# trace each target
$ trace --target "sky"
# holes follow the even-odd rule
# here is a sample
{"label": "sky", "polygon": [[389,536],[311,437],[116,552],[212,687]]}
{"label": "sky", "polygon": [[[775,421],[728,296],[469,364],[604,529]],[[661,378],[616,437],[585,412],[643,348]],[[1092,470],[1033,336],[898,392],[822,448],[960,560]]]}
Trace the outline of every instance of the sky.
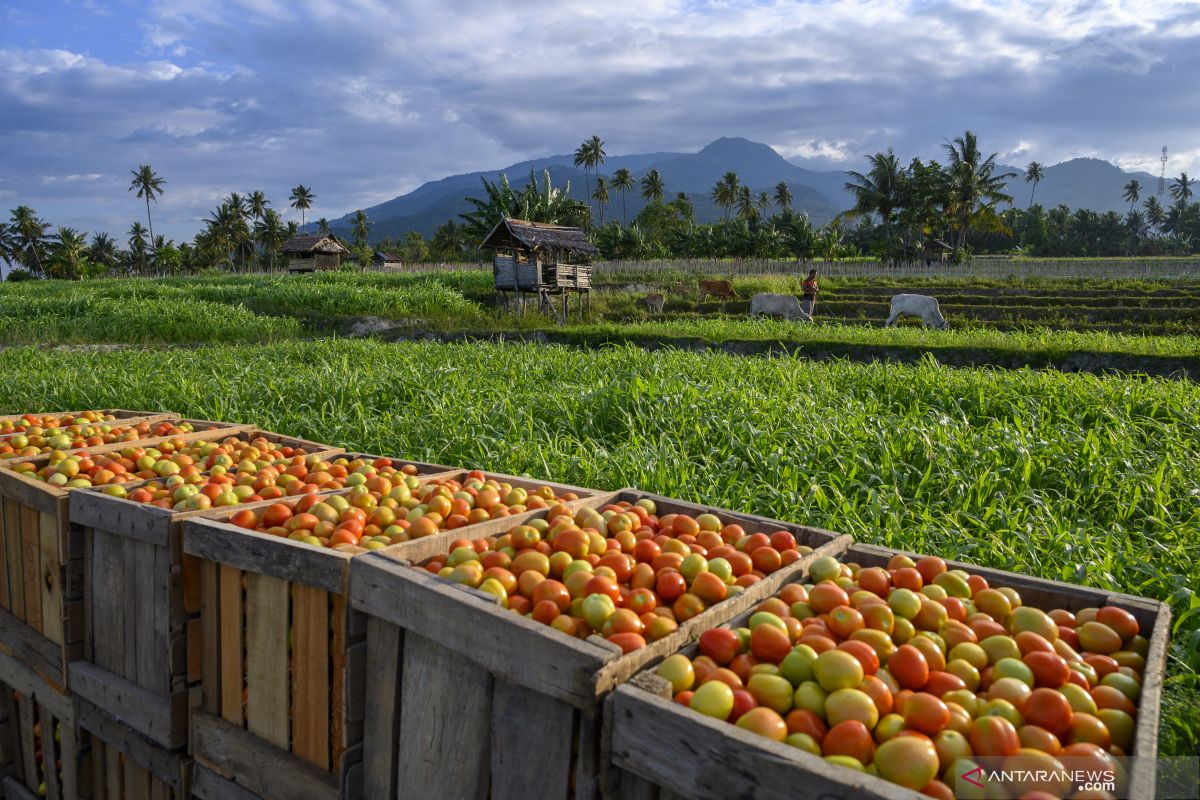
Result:
{"label": "sky", "polygon": [[154,212],[155,232],[186,240],[227,193],[263,189],[288,219],[287,194],[299,182],[311,187],[318,198],[309,216],[333,217],[401,195],[430,179],[568,151],[595,132],[611,154],[697,150],[722,135],[765,142],[803,166],[822,169],[859,169],[865,154],[892,147],[903,157],[936,157],[943,139],[970,129],[1005,163],[1054,162],[1089,155],[1157,174],[1161,146],[1170,147],[1169,173],[1200,170],[1200,4],[1192,0],[1082,0],[1076,3],[1023,0],[821,0],[802,2],[735,0],[438,0],[0,0],[0,210],[28,204],[52,224],[121,235],[146,209],[128,189],[131,169],[148,162],[167,182]]}

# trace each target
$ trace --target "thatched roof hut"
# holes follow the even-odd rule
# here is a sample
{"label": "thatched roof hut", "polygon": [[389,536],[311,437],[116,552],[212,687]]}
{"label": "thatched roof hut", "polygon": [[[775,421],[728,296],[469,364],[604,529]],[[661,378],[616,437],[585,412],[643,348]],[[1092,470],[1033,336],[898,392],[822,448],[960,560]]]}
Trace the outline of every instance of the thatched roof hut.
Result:
{"label": "thatched roof hut", "polygon": [[493,248],[497,250],[515,250],[528,252],[543,251],[557,251],[563,254],[578,254],[589,256],[597,252],[597,248],[588,240],[586,234],[579,228],[508,218],[504,218],[494,227],[481,244],[481,248]]}
{"label": "thatched roof hut", "polygon": [[598,251],[580,228],[504,218],[486,236],[480,246],[495,249],[493,271],[496,289],[503,291],[514,290],[521,292],[558,293],[566,291],[587,291],[590,287],[590,258]]}
{"label": "thatched roof hut", "polygon": [[317,270],[336,269],[340,268],[341,258],[351,252],[334,234],[301,234],[284,243],[280,251],[289,257],[288,272],[309,272]]}
{"label": "thatched roof hut", "polygon": [[374,249],[372,255],[372,267],[379,269],[393,269],[400,268],[403,264],[402,258],[397,254],[378,249]]}

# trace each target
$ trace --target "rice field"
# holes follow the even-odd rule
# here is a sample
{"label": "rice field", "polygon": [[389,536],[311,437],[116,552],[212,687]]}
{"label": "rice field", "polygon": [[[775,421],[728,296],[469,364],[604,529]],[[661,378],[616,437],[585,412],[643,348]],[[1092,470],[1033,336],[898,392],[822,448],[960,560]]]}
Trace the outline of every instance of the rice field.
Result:
{"label": "rice field", "polygon": [[260,423],[265,428],[357,449],[609,488],[634,485],[656,492],[843,531],[864,540],[1170,601],[1176,616],[1161,738],[1163,754],[1195,755],[1200,739],[1198,670],[1200,659],[1200,496],[1195,465],[1200,462],[1200,392],[1195,383],[1056,373],[805,361],[615,347],[598,350],[515,344],[392,343],[328,340],[77,354],[18,347],[0,352],[0,411],[34,408],[103,407],[171,408],[195,417]]}

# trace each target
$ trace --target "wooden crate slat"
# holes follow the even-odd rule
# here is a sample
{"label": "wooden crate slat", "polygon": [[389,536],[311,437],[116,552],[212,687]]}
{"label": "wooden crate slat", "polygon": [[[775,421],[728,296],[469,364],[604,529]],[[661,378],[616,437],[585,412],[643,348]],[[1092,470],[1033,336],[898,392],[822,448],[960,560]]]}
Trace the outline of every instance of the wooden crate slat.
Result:
{"label": "wooden crate slat", "polygon": [[571,753],[575,726],[576,710],[568,704],[548,699],[524,687],[497,678],[493,685],[490,742],[491,800],[521,800],[525,798],[544,798],[567,797],[571,787]]}
{"label": "wooden crate slat", "polygon": [[64,644],[63,605],[62,567],[60,552],[60,531],[58,521],[54,516],[44,513],[38,513],[39,550],[38,557],[40,572],[39,588],[40,592],[40,605],[45,622],[42,633],[45,637],[60,646]]}
{"label": "wooden crate slat", "polygon": [[36,757],[36,739],[34,733],[34,705],[31,695],[22,691],[17,700],[17,707],[19,718],[19,739],[23,768],[23,775],[27,785],[32,784],[32,788],[36,789],[38,782],[38,767]]}
{"label": "wooden crate slat", "polygon": [[220,631],[222,622],[220,600],[219,566],[211,561],[202,561],[200,566],[201,580],[201,633],[198,645],[200,649],[202,700],[204,710],[214,714],[221,714],[221,645]]}
{"label": "wooden crate slat", "polygon": [[192,797],[198,800],[262,800],[257,795],[220,776],[214,771],[197,762],[194,767],[192,782]]}
{"label": "wooden crate slat", "polygon": [[344,594],[331,595],[331,626],[332,640],[330,652],[331,659],[330,734],[332,749],[332,764],[335,772],[340,772],[343,756],[349,744],[346,714],[347,659],[348,637],[347,624],[348,604]]}
{"label": "wooden crate slat", "polygon": [[256,795],[265,798],[288,798],[292,800],[335,800],[339,789],[334,778],[321,770],[268,743],[262,738],[198,710],[191,717],[191,748],[200,763]]}
{"label": "wooden crate slat", "polygon": [[9,594],[6,608],[19,619],[24,620],[24,584],[21,571],[21,547],[20,506],[16,500],[6,497],[3,500],[3,512],[5,532],[5,571]]}
{"label": "wooden crate slat", "polygon": [[119,675],[132,677],[136,680],[138,665],[138,654],[136,644],[138,636],[137,628],[141,623],[137,609],[145,605],[138,600],[145,588],[135,586],[138,579],[136,554],[139,541],[124,537],[119,537],[120,562],[117,566],[124,588],[120,595],[123,601],[118,607],[121,621],[125,628],[123,658],[117,662],[120,666],[115,672]]}
{"label": "wooden crate slat", "polygon": [[[219,672],[220,708],[222,718],[239,727],[244,721],[243,700],[243,645],[244,608],[241,570],[221,563],[219,567],[220,649]],[[207,674],[213,673],[206,669]]]}
{"label": "wooden crate slat", "polygon": [[[403,632],[399,627],[374,616],[367,616],[367,660],[372,682],[372,699],[365,707],[363,770],[363,791],[365,797],[382,798],[393,798],[397,773],[396,762],[400,717],[399,708],[403,667],[402,650]],[[365,684],[357,689],[365,694]]]}
{"label": "wooden crate slat", "polygon": [[490,712],[492,681],[487,671],[425,637],[409,632],[405,637],[400,726],[402,741],[397,758],[396,797],[417,800],[485,800],[489,787],[489,762],[486,756],[491,728]]}
{"label": "wooden crate slat", "polygon": [[60,785],[59,776],[59,771],[56,766],[59,756],[59,750],[55,737],[56,721],[48,709],[39,704],[37,708],[39,719],[41,723],[41,735],[42,759],[48,798],[64,798],[63,789]]}
{"label": "wooden crate slat", "polygon": [[189,524],[185,526],[185,548],[187,552],[200,557],[236,567],[249,573],[257,572],[290,581],[295,581],[336,593],[342,591],[344,563],[348,558],[339,552],[300,543],[277,536],[251,531],[227,524],[208,521],[204,524]]}
{"label": "wooden crate slat", "polygon": [[136,732],[123,722],[88,702],[79,703],[79,725],[101,743],[106,752],[116,754],[124,765],[134,764],[149,774],[152,783],[162,783],[181,792],[186,788],[186,780],[190,770],[190,763],[185,751],[181,749],[172,750],[163,748]]}
{"label": "wooden crate slat", "polygon": [[250,572],[247,577],[246,606],[246,707],[247,729],[285,751],[289,747],[288,640],[288,620],[289,598],[287,581],[268,575]]}
{"label": "wooden crate slat", "polygon": [[169,696],[163,696],[148,690],[130,681],[121,679],[99,666],[81,660],[70,664],[70,678],[72,689],[81,697],[102,709],[120,709],[114,716],[164,747],[177,747],[185,744],[186,728],[187,693],[182,692]]}
{"label": "wooden crate slat", "polygon": [[89,638],[93,643],[93,656],[97,665],[118,674],[123,668],[125,647],[122,598],[124,594],[122,560],[123,547],[121,539],[99,530],[94,530],[89,537],[91,544],[92,560],[88,574],[89,587],[86,591],[91,603],[91,613],[89,623],[91,630]]}
{"label": "wooden crate slat", "polygon": [[321,769],[328,769],[330,764],[330,690],[329,683],[330,613],[328,592],[294,583],[292,587],[293,619],[293,669],[292,686],[293,752]]}
{"label": "wooden crate slat", "polygon": [[35,631],[42,634],[42,620],[40,579],[42,571],[40,564],[40,527],[38,510],[23,504],[20,509],[21,521],[21,557],[23,589],[25,598],[25,621]]}

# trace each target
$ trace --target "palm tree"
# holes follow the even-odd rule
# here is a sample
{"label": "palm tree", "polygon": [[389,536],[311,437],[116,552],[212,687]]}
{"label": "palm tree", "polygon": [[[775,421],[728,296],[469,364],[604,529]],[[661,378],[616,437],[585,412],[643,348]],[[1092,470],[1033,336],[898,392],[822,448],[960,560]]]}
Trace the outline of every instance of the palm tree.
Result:
{"label": "palm tree", "polygon": [[311,188],[300,184],[291,190],[290,198],[290,206],[300,211],[302,216],[301,225],[303,228],[306,218],[306,211],[312,207],[312,204],[316,197],[312,192]]}
{"label": "palm tree", "polygon": [[285,229],[278,212],[273,209],[266,208],[261,219],[255,224],[254,233],[256,241],[268,258],[268,268],[273,270],[275,266],[275,257],[285,240]]}
{"label": "palm tree", "polygon": [[596,200],[599,211],[600,225],[602,228],[604,224],[604,207],[610,201],[610,197],[606,180],[603,176],[598,176],[596,188],[592,195],[592,199]]}
{"label": "palm tree", "polygon": [[622,197],[622,226],[627,225],[626,210],[626,202],[625,198],[627,193],[635,189],[636,185],[636,179],[632,172],[626,168],[621,168],[616,171],[613,177],[611,186],[619,191]]}
{"label": "palm tree", "polygon": [[1032,208],[1033,200],[1037,185],[1044,176],[1044,169],[1043,165],[1036,161],[1032,161],[1027,165],[1024,179],[1026,183],[1032,183],[1030,199],[1027,209]]}
{"label": "palm tree", "polygon": [[267,208],[271,203],[260,189],[251,193],[247,199],[246,206],[251,217],[257,222],[262,219]]}
{"label": "palm tree", "polygon": [[1170,192],[1172,198],[1185,206],[1194,194],[1192,187],[1194,183],[1194,179],[1190,179],[1187,173],[1183,171],[1179,178],[1173,180]]}
{"label": "palm tree", "polygon": [[116,244],[106,232],[97,232],[93,236],[88,255],[89,260],[98,266],[102,266],[107,270],[113,268],[117,262],[118,253]]}
{"label": "palm tree", "polygon": [[1147,198],[1144,204],[1144,208],[1146,213],[1146,219],[1155,230],[1156,233],[1161,231],[1164,222],[1166,217],[1165,211],[1156,196],[1152,195]]}
{"label": "palm tree", "polygon": [[139,271],[144,274],[146,266],[147,229],[140,225],[140,222],[135,221],[130,228],[128,244],[130,254],[136,264]]}
{"label": "palm tree", "polygon": [[886,153],[877,153],[867,157],[871,167],[866,175],[853,171],[846,172],[851,179],[843,185],[855,198],[855,206],[845,215],[865,217],[879,215],[884,229],[885,249],[890,250],[892,238],[892,228],[895,210],[902,204],[903,171],[893,151],[889,149]]}
{"label": "palm tree", "polygon": [[787,183],[782,181],[776,185],[774,192],[774,200],[776,205],[782,210],[786,211],[792,208],[793,198]]}
{"label": "palm tree", "polygon": [[356,246],[361,247],[366,245],[371,225],[364,211],[360,209],[356,211],[353,221],[353,226],[352,230],[355,240]]}
{"label": "palm tree", "polygon": [[730,211],[738,200],[739,184],[739,178],[735,172],[729,171],[723,176],[714,187],[711,194],[713,201],[725,209],[725,220],[729,220]]}
{"label": "palm tree", "polygon": [[664,182],[662,177],[657,169],[652,169],[641,182],[643,198],[654,204],[661,202],[664,194]]}
{"label": "palm tree", "polygon": [[[593,135],[578,147],[574,155],[574,166],[584,166],[585,174],[585,195],[591,199],[590,181],[588,179],[589,171],[596,169],[605,159],[604,143],[597,135]],[[590,209],[590,199],[588,204]]]}
{"label": "palm tree", "polygon": [[75,280],[83,277],[87,263],[87,252],[88,248],[86,236],[75,229],[59,226],[55,236],[56,241],[51,248],[48,269],[48,277]]}
{"label": "palm tree", "polygon": [[17,248],[15,234],[8,224],[0,222],[0,257],[10,269],[13,262],[16,258]]}
{"label": "palm tree", "polygon": [[753,220],[757,215],[757,210],[755,206],[749,185],[742,185],[738,188],[736,204],[738,209],[738,216],[742,219],[749,221]]}
{"label": "palm tree", "polygon": [[141,165],[130,173],[134,176],[128,191],[137,190],[137,197],[145,199],[150,236],[153,240],[153,231],[150,210],[150,202],[152,198],[157,204],[157,198],[163,194],[162,186],[166,181],[153,171],[150,165]]}
{"label": "palm tree", "polygon": [[329,221],[323,217],[318,220],[318,232],[322,235],[329,235],[331,231]]}
{"label": "palm tree", "polygon": [[16,238],[16,244],[22,264],[28,268],[31,259],[39,275],[45,276],[41,255],[45,242],[48,224],[39,218],[33,209],[25,205],[21,205],[11,211],[10,221],[12,230]]}
{"label": "palm tree", "polygon": [[1123,188],[1123,199],[1130,202],[1130,213],[1133,214],[1134,206],[1140,197],[1141,184],[1138,180],[1134,179],[1128,182]]}
{"label": "palm tree", "polygon": [[760,214],[768,209],[771,204],[771,198],[767,191],[761,191],[757,196],[755,200],[756,209]]}
{"label": "palm tree", "polygon": [[955,249],[956,254],[961,252],[973,219],[983,220],[988,216],[995,217],[994,208],[997,203],[1012,202],[1012,197],[1004,192],[1009,177],[1013,177],[1014,173],[995,174],[996,152],[984,159],[979,149],[976,135],[968,130],[963,135],[945,143],[950,162],[947,167],[951,201],[958,218],[958,237]]}

